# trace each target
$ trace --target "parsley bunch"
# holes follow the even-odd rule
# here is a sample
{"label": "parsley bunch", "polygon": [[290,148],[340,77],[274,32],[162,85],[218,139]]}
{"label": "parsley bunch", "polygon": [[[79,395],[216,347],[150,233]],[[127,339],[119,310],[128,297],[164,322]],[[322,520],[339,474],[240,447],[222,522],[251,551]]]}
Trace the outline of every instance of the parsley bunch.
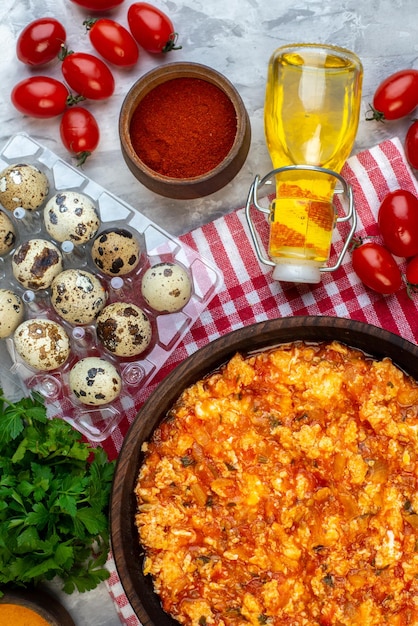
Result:
{"label": "parsley bunch", "polygon": [[34,394],[10,404],[4,397],[0,388],[0,594],[6,585],[26,587],[57,577],[61,579],[64,592],[71,593],[76,589],[82,592],[94,588],[109,575],[105,565],[109,547],[108,508],[114,466],[102,448],[93,448],[83,441],[80,434],[61,418],[48,419],[42,397]]}

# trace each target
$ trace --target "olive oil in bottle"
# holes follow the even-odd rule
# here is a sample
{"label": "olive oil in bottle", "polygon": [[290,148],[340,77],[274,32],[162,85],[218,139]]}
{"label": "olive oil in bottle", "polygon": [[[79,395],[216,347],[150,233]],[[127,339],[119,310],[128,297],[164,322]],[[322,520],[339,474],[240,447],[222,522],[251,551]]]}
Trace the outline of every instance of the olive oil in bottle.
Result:
{"label": "olive oil in bottle", "polygon": [[[275,169],[296,165],[323,168],[338,173],[351,152],[358,126],[361,99],[362,67],[358,57],[350,51],[333,46],[325,46],[318,44],[300,44],[281,47],[274,52],[269,63],[264,113],[266,142]],[[336,179],[332,174],[314,169],[284,170],[276,175],[276,196],[271,206],[269,254],[272,259],[282,265],[286,262],[299,267],[303,276],[309,264],[318,269],[312,273],[317,276],[319,267],[328,260],[335,219],[335,211],[332,203]],[[319,282],[315,280],[303,282]]]}

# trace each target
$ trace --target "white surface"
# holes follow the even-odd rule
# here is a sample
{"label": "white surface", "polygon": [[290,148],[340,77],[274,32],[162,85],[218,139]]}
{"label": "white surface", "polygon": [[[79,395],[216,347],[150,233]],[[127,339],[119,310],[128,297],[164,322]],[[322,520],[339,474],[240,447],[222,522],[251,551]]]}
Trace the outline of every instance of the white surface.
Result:
{"label": "white surface", "polygon": [[[355,152],[373,145],[386,138],[398,136],[403,140],[408,122],[385,123],[366,122],[364,117],[375,88],[382,79],[395,71],[409,67],[418,68],[418,5],[415,0],[303,0],[155,0],[154,4],[170,15],[179,34],[179,43],[184,47],[162,58],[142,52],[138,65],[130,72],[115,70],[116,90],[111,100],[89,104],[101,127],[101,143],[96,153],[84,166],[85,173],[175,235],[180,234],[209,221],[245,203],[249,187],[256,174],[264,175],[272,169],[263,134],[263,114],[265,81],[268,61],[274,49],[286,43],[306,41],[336,44],[349,48],[359,55],[364,65],[363,104]],[[175,61],[199,62],[211,66],[226,75],[239,91],[250,115],[252,130],[252,143],[246,164],[233,182],[221,191],[200,200],[176,201],[157,196],[140,185],[127,168],[120,153],[118,134],[118,115],[123,98],[137,77],[160,64]],[[15,41],[22,28],[34,18],[49,15],[60,19],[66,28],[68,45],[74,50],[93,51],[82,23],[87,13],[69,0],[2,0],[0,4],[0,37],[2,44],[0,63],[0,139],[1,147],[16,132],[27,132],[71,163],[71,158],[60,144],[58,120],[36,120],[22,117],[10,104],[9,95],[14,83],[32,74],[44,73],[60,78],[59,61],[44,70],[31,70],[19,63],[15,56]],[[80,596],[76,595],[63,598],[78,626],[118,626],[119,620],[103,584],[98,590]],[[109,15],[126,26],[127,9],[133,0],[126,1]]]}

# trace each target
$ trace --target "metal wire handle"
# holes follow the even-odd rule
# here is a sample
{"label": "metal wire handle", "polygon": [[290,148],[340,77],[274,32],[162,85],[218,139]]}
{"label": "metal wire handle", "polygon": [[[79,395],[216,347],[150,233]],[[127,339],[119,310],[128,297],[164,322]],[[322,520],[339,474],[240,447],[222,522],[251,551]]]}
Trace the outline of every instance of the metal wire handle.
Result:
{"label": "metal wire handle", "polygon": [[334,195],[345,195],[348,200],[348,210],[344,215],[336,218],[336,224],[351,221],[351,228],[343,247],[334,265],[332,266],[324,266],[320,268],[320,272],[329,272],[334,271],[340,267],[354,235],[357,224],[357,216],[354,205],[353,191],[351,185],[338,173],[332,170],[318,166],[302,165],[290,165],[275,169],[270,172],[262,178],[257,175],[249,190],[245,210],[245,214],[258,258],[262,263],[273,267],[276,265],[271,259],[265,257],[263,253],[258,234],[251,217],[250,210],[252,205],[259,211],[269,216],[272,209],[260,205],[258,199],[258,192],[261,187],[267,183],[278,174],[288,171],[313,171],[335,177],[341,186],[334,189]]}

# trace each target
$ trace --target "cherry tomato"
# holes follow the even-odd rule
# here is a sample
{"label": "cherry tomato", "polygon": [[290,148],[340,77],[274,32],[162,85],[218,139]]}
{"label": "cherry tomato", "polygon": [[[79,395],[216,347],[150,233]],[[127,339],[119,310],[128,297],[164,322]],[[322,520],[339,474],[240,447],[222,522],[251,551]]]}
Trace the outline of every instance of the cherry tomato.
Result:
{"label": "cherry tomato", "polygon": [[58,56],[62,44],[65,43],[66,35],[65,29],[59,21],[53,18],[48,17],[37,19],[28,24],[21,32],[18,38],[16,46],[16,53],[18,58],[21,62],[31,66],[39,66],[48,63]]}
{"label": "cherry tomato", "polygon": [[96,120],[92,113],[86,109],[82,107],[75,106],[67,109],[62,116],[60,124],[60,134],[63,144],[68,151],[76,155],[78,161],[77,165],[82,165],[91,154],[97,147],[100,139],[100,131]]}
{"label": "cherry tomato", "polygon": [[418,256],[414,256],[408,263],[406,270],[406,279],[408,284],[415,287],[418,287]]}
{"label": "cherry tomato", "polygon": [[400,270],[393,257],[387,249],[379,243],[371,242],[367,242],[355,248],[352,253],[352,262],[353,268],[357,275],[364,284],[371,289],[381,294],[388,295],[396,292],[402,286],[402,276]]}
{"label": "cherry tomato", "polygon": [[394,254],[398,256],[409,257],[418,254],[418,198],[407,190],[399,189],[387,194],[380,205],[378,213],[378,225],[386,247]]}
{"label": "cherry tomato", "polygon": [[138,61],[139,53],[137,43],[129,31],[124,26],[113,20],[105,18],[101,18],[96,20],[86,20],[84,23],[89,32],[91,42],[95,49],[109,62],[117,66],[124,67],[132,67]]}
{"label": "cherry tomato", "polygon": [[145,2],[136,2],[129,7],[127,17],[129,27],[133,36],[140,46],[149,52],[154,53],[168,52],[182,47],[176,45],[177,35],[172,22],[168,16],[159,9]]}
{"label": "cherry tomato", "polygon": [[406,268],[405,277],[407,292],[408,296],[411,298],[418,293],[418,255],[409,260]]}
{"label": "cherry tomato", "polygon": [[418,106],[418,70],[411,69],[407,69],[396,72],[385,79],[376,89],[373,100],[372,114],[367,119],[386,120],[392,120],[399,119],[411,113]]}
{"label": "cherry tomato", "polygon": [[102,60],[95,56],[88,53],[80,52],[70,52],[65,54],[62,64],[62,72],[65,79],[69,86],[78,94],[88,99],[99,100],[108,98],[113,94],[115,86],[114,77],[107,65]]}
{"label": "cherry tomato", "polygon": [[69,91],[65,85],[59,81],[51,77],[45,76],[35,76],[27,78],[16,84],[11,93],[11,100],[16,109],[25,115],[40,118],[48,118],[57,116],[63,113],[69,101],[70,97]]}
{"label": "cherry tomato", "polygon": [[418,119],[412,123],[407,132],[405,139],[405,153],[408,161],[412,168],[418,169]]}
{"label": "cherry tomato", "polygon": [[122,4],[124,0],[70,0],[80,6],[91,11],[103,11],[111,9],[116,7]]}

